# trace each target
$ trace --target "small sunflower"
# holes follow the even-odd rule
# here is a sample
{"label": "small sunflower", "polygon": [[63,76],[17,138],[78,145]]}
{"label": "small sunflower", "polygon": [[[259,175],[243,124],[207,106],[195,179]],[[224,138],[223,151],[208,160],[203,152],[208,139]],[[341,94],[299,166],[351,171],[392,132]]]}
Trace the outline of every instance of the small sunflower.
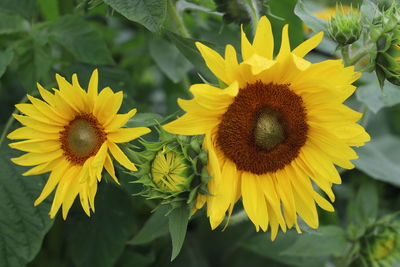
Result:
{"label": "small sunflower", "polygon": [[206,84],[198,84],[191,86],[190,90],[195,98],[191,100],[178,99],[178,103],[187,113],[163,127],[168,132],[185,135],[205,135],[204,148],[208,150],[209,157],[208,170],[212,178],[208,184],[209,195],[199,195],[198,203],[207,201],[207,213],[213,230],[223,221],[226,215],[230,216],[235,204],[241,197],[245,211],[258,230],[266,231],[271,226],[271,238],[275,239],[279,226],[283,231],[294,226],[299,232],[298,215],[312,228],[318,228],[318,217],[316,203],[325,210],[334,211],[333,205],[313,189],[314,185],[319,186],[333,203],[335,197],[331,187],[333,183],[338,184],[342,182],[334,164],[349,170],[355,166],[349,160],[357,159],[357,155],[349,146],[360,146],[371,139],[364,129],[356,123],[362,115],[342,104],[356,90],[352,83],[361,76],[354,72],[354,67],[344,67],[341,60],[329,60],[313,64],[302,58],[320,43],[324,33],[319,33],[292,50],[290,48],[287,25],[283,28],[281,45],[277,58],[273,57],[274,44],[270,21],[264,16],[259,21],[254,40],[251,45],[242,29],[241,38],[241,53],[244,61],[238,62],[235,49],[230,45],[226,45],[225,58],[201,43],[196,44],[208,67],[227,87],[222,89]]}
{"label": "small sunflower", "polygon": [[8,135],[8,139],[28,139],[20,142],[11,143],[10,147],[29,153],[11,160],[16,164],[24,166],[35,166],[22,175],[34,175],[51,172],[48,180],[41,194],[35,202],[35,206],[40,204],[57,187],[55,195],[50,212],[50,217],[54,218],[61,206],[63,218],[66,219],[69,210],[78,194],[83,208],[87,215],[90,216],[90,209],[95,210],[94,201],[97,189],[97,184],[102,178],[101,174],[104,167],[113,179],[118,183],[111,156],[123,166],[132,171],[136,171],[136,167],[121,150],[116,143],[128,142],[151,131],[146,127],[131,128],[122,128],[131,117],[137,112],[135,108],[124,114],[117,114],[123,99],[122,91],[115,93],[107,86],[98,94],[98,73],[96,69],[91,76],[87,92],[82,89],[78,82],[77,75],[72,75],[72,85],[57,73],[56,77],[59,89],[53,89],[54,93],[49,92],[37,83],[39,92],[43,100],[27,95],[31,103],[17,104],[16,108],[27,116],[14,114],[15,119],[24,125]]}

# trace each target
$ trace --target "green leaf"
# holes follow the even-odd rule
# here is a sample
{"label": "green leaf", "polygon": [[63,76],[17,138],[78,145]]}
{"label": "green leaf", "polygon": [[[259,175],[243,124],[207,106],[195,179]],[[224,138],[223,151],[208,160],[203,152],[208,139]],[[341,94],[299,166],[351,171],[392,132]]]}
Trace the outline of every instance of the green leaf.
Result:
{"label": "green leaf", "polygon": [[167,7],[167,0],[145,0],[147,1],[139,0],[104,0],[104,2],[111,6],[111,7],[131,21],[137,22],[141,24],[146,27],[149,31],[155,32],[159,31],[161,26],[163,23],[166,15]]}
{"label": "green leaf", "polygon": [[9,148],[3,143],[0,152],[0,167],[1,171],[0,184],[0,265],[5,267],[24,266],[34,258],[39,251],[44,237],[49,230],[53,223],[48,214],[50,207],[50,201],[46,200],[36,208],[33,204],[35,199],[39,196],[48,175],[29,177],[24,177],[20,175],[27,169],[16,165],[11,162],[10,158],[16,157],[21,154]]}
{"label": "green leaf", "polygon": [[169,229],[172,241],[172,250],[171,261],[175,259],[178,255],[183,245],[185,238],[190,214],[190,210],[187,206],[183,205],[183,206],[178,207],[171,211],[168,216],[169,220]]}
{"label": "green leaf", "polygon": [[378,213],[378,209],[379,203],[378,194],[376,186],[373,182],[373,180],[367,180],[362,182],[356,197],[354,204],[353,213],[351,214],[351,218],[354,222],[359,227],[363,225],[367,225],[375,221],[377,217]]}
{"label": "green leaf", "polygon": [[14,54],[12,50],[10,49],[8,49],[4,51],[0,51],[0,79],[5,72],[7,67],[11,62],[13,58]]}
{"label": "green leaf", "polygon": [[64,47],[75,56],[76,60],[93,65],[98,65],[113,64],[114,62],[111,54],[106,45],[106,43],[98,31],[94,28],[85,20],[78,16],[68,15],[57,20],[49,27],[50,36],[58,43]]}
{"label": "green leaf", "polygon": [[291,46],[295,47],[304,41],[303,24],[299,17],[293,15],[293,11],[296,6],[297,0],[282,0],[280,1],[270,1],[269,6],[273,15],[279,17],[279,19],[275,17],[271,16],[269,18],[271,21],[273,31],[275,34],[274,43],[275,41],[275,47],[280,47],[281,39],[280,35],[282,28],[285,24],[289,24],[289,33]]}
{"label": "green leaf", "polygon": [[131,198],[128,194],[119,187],[109,184],[101,183],[98,191],[96,195],[96,211],[91,217],[87,217],[79,206],[76,213],[70,212],[67,223],[67,252],[74,263],[76,267],[84,266],[85,267],[109,267],[114,266],[124,249],[126,241],[133,233],[135,224],[134,211]]}
{"label": "green leaf", "polygon": [[27,0],[1,0],[0,3],[0,11],[12,13],[20,15],[25,18],[29,20],[31,19],[34,13],[36,8],[35,3],[37,1]]}
{"label": "green leaf", "polygon": [[146,267],[150,266],[154,263],[155,259],[155,254],[152,252],[148,253],[148,255],[144,255],[140,253],[134,251],[130,251],[126,250],[119,260],[117,264],[114,266],[123,267]]}
{"label": "green leaf", "polygon": [[400,103],[400,91],[398,87],[390,83],[386,83],[382,90],[378,81],[374,74],[367,73],[363,73],[362,81],[364,84],[357,89],[356,94],[357,99],[361,102],[367,105],[367,106],[372,112],[376,113],[383,108],[393,106]]}
{"label": "green leaf", "polygon": [[164,74],[175,83],[181,81],[184,76],[192,67],[192,65],[179,51],[175,46],[164,40],[160,39],[155,39],[150,42],[150,53],[153,59]]}
{"label": "green leaf", "polygon": [[400,166],[398,160],[400,157],[400,138],[389,134],[385,134],[374,138],[364,146],[356,149],[359,158],[353,162],[357,168],[375,179],[389,183],[398,187],[400,187],[400,178],[399,180]]}
{"label": "green leaf", "polygon": [[213,83],[218,84],[218,82],[215,77],[207,67],[206,68],[205,62],[195,45],[196,40],[191,39],[189,38],[185,38],[179,35],[165,29],[165,33],[170,40],[178,49],[195,67],[208,81]]}
{"label": "green leaf", "polygon": [[328,226],[322,226],[316,231],[300,235],[295,243],[284,250],[281,255],[284,256],[288,255],[290,256],[315,257],[342,256],[347,246],[347,242],[345,237],[345,233],[340,227],[333,225]]}
{"label": "green leaf", "polygon": [[59,16],[59,4],[58,0],[37,0],[38,5],[41,13],[46,20],[51,21],[57,19]]}
{"label": "green leaf", "polygon": [[9,14],[1,12],[0,13],[0,34],[8,34],[20,32],[25,31],[29,28],[29,23],[24,19],[20,16],[15,14]]}
{"label": "green leaf", "polygon": [[134,245],[138,245],[145,244],[151,242],[156,239],[167,234],[168,232],[168,217],[166,216],[167,210],[167,206],[161,206],[151,215],[137,235],[135,235],[133,239],[126,244]]}
{"label": "green leaf", "polygon": [[327,33],[327,27],[328,23],[325,21],[314,16],[310,13],[305,6],[304,2],[302,0],[298,0],[297,4],[294,10],[294,13],[310,28],[315,32],[320,32],[322,31]]}
{"label": "green leaf", "polygon": [[[289,266],[308,267],[318,267],[322,266],[325,261],[325,258],[307,257],[292,256],[290,255],[283,256],[280,254],[299,239],[301,235],[300,235],[294,231],[288,231],[287,233],[278,235],[277,239],[275,241],[271,241],[266,235],[265,233],[258,233],[255,237],[249,238],[242,244],[242,247],[255,253],[263,257]],[[318,255],[318,250],[314,252]],[[302,235],[309,235],[306,233]]]}

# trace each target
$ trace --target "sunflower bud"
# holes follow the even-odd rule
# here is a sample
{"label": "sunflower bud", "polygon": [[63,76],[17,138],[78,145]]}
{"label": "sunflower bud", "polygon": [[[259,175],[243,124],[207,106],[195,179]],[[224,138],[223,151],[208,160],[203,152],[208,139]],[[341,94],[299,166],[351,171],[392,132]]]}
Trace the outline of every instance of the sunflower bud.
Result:
{"label": "sunflower bud", "polygon": [[339,12],[337,8],[336,15],[332,17],[329,23],[328,30],[330,37],[340,45],[348,45],[353,43],[359,39],[361,35],[362,30],[361,17],[357,14],[352,11],[351,8],[347,15],[343,12]]}
{"label": "sunflower bud", "polygon": [[376,50],[375,67],[377,75],[382,87],[385,79],[396,85],[400,85],[400,12],[398,6],[393,4],[389,9],[383,12],[380,17],[375,20],[371,32],[371,37],[376,43]]}
{"label": "sunflower bud", "polygon": [[364,262],[369,262],[369,266],[393,266],[394,262],[398,262],[400,259],[400,222],[397,220],[387,219],[392,215],[389,215],[379,221],[368,229],[368,235],[365,235],[362,242],[361,254]]}
{"label": "sunflower bud", "polygon": [[207,162],[207,153],[201,149],[203,137],[199,136],[195,136],[189,137],[170,134],[161,129],[159,131],[160,138],[158,142],[140,141],[144,147],[143,151],[138,153],[139,164],[137,164],[139,171],[132,174],[139,179],[134,182],[143,184],[143,191],[138,194],[150,199],[161,199],[163,204],[184,205],[188,204],[192,209],[195,205],[196,197],[199,193],[205,194],[204,190],[206,184],[210,178],[206,168]]}

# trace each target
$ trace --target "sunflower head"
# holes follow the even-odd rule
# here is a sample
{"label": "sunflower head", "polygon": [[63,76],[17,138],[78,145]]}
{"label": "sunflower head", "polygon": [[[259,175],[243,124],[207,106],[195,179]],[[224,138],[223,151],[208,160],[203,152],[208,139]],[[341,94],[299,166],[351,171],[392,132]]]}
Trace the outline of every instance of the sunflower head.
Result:
{"label": "sunflower head", "polygon": [[76,73],[72,77],[72,84],[58,74],[56,76],[58,87],[48,91],[38,84],[38,91],[43,100],[27,95],[31,103],[17,104],[16,108],[24,115],[13,114],[14,118],[24,125],[8,135],[8,139],[20,139],[25,140],[9,144],[11,147],[28,153],[11,160],[16,164],[24,166],[35,166],[22,175],[34,175],[51,172],[43,191],[34,204],[38,206],[57,187],[50,213],[50,217],[54,217],[61,206],[64,219],[66,218],[69,210],[78,194],[83,210],[90,216],[90,209],[95,210],[94,201],[98,183],[102,178],[103,167],[117,183],[112,157],[124,167],[135,172],[136,168],[116,144],[130,141],[149,132],[148,128],[143,127],[135,128],[123,128],[126,122],[137,112],[135,108],[125,114],[117,114],[122,103],[123,93],[119,92],[115,93],[108,87],[98,92],[98,73],[96,69],[91,76],[87,92],[80,86]]}
{"label": "sunflower head", "polygon": [[205,166],[207,163],[207,153],[201,149],[201,145],[203,138],[199,136],[190,137],[171,135],[160,128],[159,133],[160,138],[158,142],[141,141],[144,148],[142,152],[133,152],[139,160],[138,168],[139,172],[132,174],[139,179],[134,182],[143,184],[143,191],[138,194],[150,199],[161,199],[163,204],[173,203],[174,206],[182,204],[188,205],[192,208],[194,207],[197,194],[207,194],[207,189],[206,185],[210,177]]}
{"label": "sunflower head", "polygon": [[294,226],[299,232],[298,217],[300,217],[312,228],[318,227],[318,217],[316,205],[328,211],[333,211],[333,207],[327,199],[314,189],[318,185],[330,200],[335,201],[331,185],[340,183],[341,179],[334,165],[349,169],[355,167],[350,161],[358,157],[351,146],[360,146],[369,140],[369,136],[361,126],[355,122],[362,116],[342,103],[356,90],[352,84],[361,75],[354,72],[354,67],[344,67],[341,60],[329,60],[314,64],[304,59],[305,55],[317,46],[324,35],[319,33],[292,50],[290,46],[287,25],[283,28],[281,45],[275,58],[273,37],[270,21],[265,17],[261,17],[252,43],[241,30],[241,49],[242,61],[238,60],[235,49],[230,45],[226,46],[224,57],[201,43],[196,44],[208,67],[226,87],[220,88],[207,84],[195,84],[189,89],[195,98],[188,100],[178,99],[178,105],[187,112],[176,120],[164,125],[164,129],[172,133],[192,136],[204,134],[203,148],[208,152],[208,171],[212,177],[208,183],[208,195],[199,195],[196,208],[200,207],[203,202],[207,202],[207,213],[212,229],[216,228],[224,219],[232,213],[236,202],[242,199],[244,209],[257,230],[267,231],[270,226],[272,240],[276,237],[279,227],[283,231]]}

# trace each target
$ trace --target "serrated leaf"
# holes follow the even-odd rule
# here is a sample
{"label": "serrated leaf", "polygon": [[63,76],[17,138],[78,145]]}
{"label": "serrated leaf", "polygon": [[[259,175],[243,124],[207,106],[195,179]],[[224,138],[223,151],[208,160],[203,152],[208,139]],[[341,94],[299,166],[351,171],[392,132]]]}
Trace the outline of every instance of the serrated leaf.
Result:
{"label": "serrated leaf", "polygon": [[137,22],[141,24],[146,27],[149,31],[155,32],[159,31],[162,24],[165,18],[167,9],[167,0],[145,0],[147,1],[139,0],[104,0],[104,2],[111,6],[111,7],[131,21]]}
{"label": "serrated leaf", "polygon": [[29,28],[29,25],[27,21],[20,16],[15,14],[9,14],[2,12],[0,12],[0,34],[8,34],[20,32],[25,31]]}
{"label": "serrated leaf", "polygon": [[135,235],[133,239],[126,243],[132,245],[136,245],[145,244],[151,242],[156,239],[167,234],[168,232],[168,217],[166,216],[167,210],[167,206],[161,206],[151,215],[137,235]]}
{"label": "serrated leaf", "polygon": [[54,40],[73,54],[78,61],[94,65],[98,65],[113,64],[114,62],[111,54],[104,40],[101,36],[99,32],[80,16],[68,15],[56,20],[49,28],[50,35]]}
{"label": "serrated leaf", "polygon": [[183,245],[185,239],[190,213],[189,208],[184,205],[179,207],[178,207],[171,211],[168,216],[169,220],[169,229],[171,237],[172,243],[172,250],[171,261],[175,259],[178,255]]}
{"label": "serrated leaf", "polygon": [[322,31],[327,33],[327,22],[314,16],[310,13],[305,6],[304,2],[301,0],[299,0],[296,5],[294,11],[295,14],[310,28],[315,32],[320,32]]}
{"label": "serrated leaf", "polygon": [[46,175],[42,176],[26,177],[20,175],[27,169],[16,165],[10,161],[10,158],[16,157],[21,154],[9,148],[3,143],[0,152],[0,167],[1,171],[0,180],[0,265],[6,267],[24,266],[34,258],[39,251],[44,237],[54,222],[49,217],[48,212],[50,208],[50,201],[47,200],[37,207],[34,207],[33,203],[40,194],[46,180]]}
{"label": "serrated leaf", "polygon": [[12,50],[10,49],[8,49],[4,51],[0,51],[0,79],[4,73],[5,72],[7,67],[11,62],[13,58],[14,54]]}
{"label": "serrated leaf", "polygon": [[72,260],[76,267],[109,267],[114,266],[124,249],[127,240],[133,233],[135,225],[135,220],[131,197],[119,187],[109,184],[101,183],[98,191],[96,195],[96,211],[88,218],[79,207],[77,213],[70,212],[67,222],[67,252]]}
{"label": "serrated leaf", "polygon": [[184,76],[192,67],[192,65],[179,51],[175,46],[164,40],[160,39],[155,39],[150,42],[150,53],[153,59],[164,74],[175,83],[181,81]]}
{"label": "serrated leaf", "polygon": [[396,86],[390,83],[386,83],[382,90],[378,81],[374,74],[367,73],[363,73],[362,81],[366,82],[357,89],[356,94],[357,100],[367,105],[367,106],[372,112],[376,113],[383,108],[393,106],[400,103],[400,89]]}
{"label": "serrated leaf", "polygon": [[312,257],[316,257],[341,256],[344,252],[347,246],[347,242],[345,237],[345,233],[340,227],[333,225],[328,226],[322,226],[317,230],[313,232],[300,235],[295,243],[284,250],[281,255],[284,256],[288,255],[291,256]]}
{"label": "serrated leaf", "polygon": [[400,166],[398,160],[400,157],[400,138],[389,134],[385,134],[374,138],[364,146],[356,149],[359,158],[353,162],[357,168],[375,179],[389,183],[398,187],[400,187],[400,178],[399,180]]}

